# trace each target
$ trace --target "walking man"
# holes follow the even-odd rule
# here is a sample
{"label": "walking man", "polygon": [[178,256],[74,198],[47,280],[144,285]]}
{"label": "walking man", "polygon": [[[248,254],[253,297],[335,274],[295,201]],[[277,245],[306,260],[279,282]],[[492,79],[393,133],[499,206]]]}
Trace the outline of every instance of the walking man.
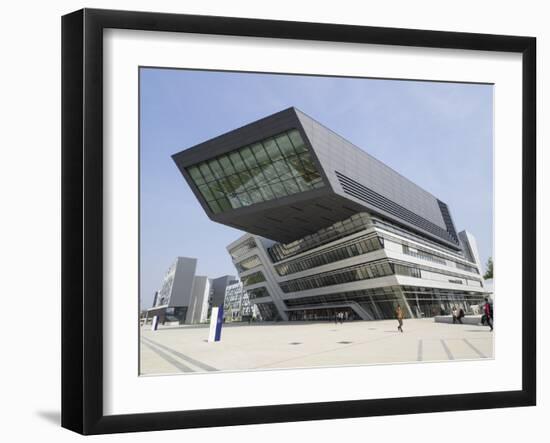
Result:
{"label": "walking man", "polygon": [[485,304],[483,308],[487,324],[490,328],[490,331],[493,331],[493,309],[490,303],[488,298],[485,298]]}
{"label": "walking man", "polygon": [[460,324],[463,324],[462,319],[465,315],[465,313],[462,307],[459,310],[458,314],[457,319]]}
{"label": "walking man", "polygon": [[457,320],[458,313],[455,305],[454,307],[453,305],[452,310],[452,316],[453,324],[455,324]]}
{"label": "walking man", "polygon": [[398,321],[398,331],[402,332],[403,334],[403,327],[402,329],[403,323],[403,318],[404,314],[402,309],[398,303],[396,310],[396,317]]}

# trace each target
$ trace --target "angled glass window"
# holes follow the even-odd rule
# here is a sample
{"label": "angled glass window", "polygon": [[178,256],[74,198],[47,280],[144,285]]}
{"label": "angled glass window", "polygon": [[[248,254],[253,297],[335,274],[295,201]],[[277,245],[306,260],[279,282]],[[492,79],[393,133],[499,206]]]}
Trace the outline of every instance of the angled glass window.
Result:
{"label": "angled glass window", "polygon": [[214,213],[218,213],[223,211],[222,210],[220,206],[217,201],[212,201],[208,203]]}
{"label": "angled glass window", "polygon": [[225,197],[225,194],[220,183],[216,181],[214,181],[209,183],[209,187],[212,194],[215,199],[220,199]]}
{"label": "angled glass window", "polygon": [[264,141],[263,142],[264,148],[265,148],[268,154],[271,161],[274,162],[282,158],[282,155],[274,139],[268,139]]}
{"label": "angled glass window", "polygon": [[265,281],[265,278],[262,272],[263,271],[259,271],[254,273],[247,276],[241,278],[241,280],[243,284],[243,286],[248,286],[256,284]]}
{"label": "angled glass window", "polygon": [[270,296],[269,292],[268,291],[265,287],[259,287],[248,292],[249,298],[251,300],[258,298],[266,297]]}
{"label": "angled glass window", "polygon": [[231,202],[226,198],[220,198],[222,199],[218,199],[217,202],[219,205],[221,209],[221,212],[229,210],[232,208]]}
{"label": "angled glass window", "polygon": [[269,183],[274,183],[280,181],[279,177],[275,168],[272,164],[268,164],[263,166],[264,169],[262,171],[268,182]]}
{"label": "angled glass window", "polygon": [[188,168],[188,171],[190,175],[193,180],[197,185],[204,184],[205,182],[199,170],[195,165],[194,167]]}
{"label": "angled glass window", "polygon": [[200,191],[203,196],[207,202],[214,200],[214,198],[207,184],[203,185],[200,185],[199,188]]}
{"label": "angled glass window", "polygon": [[287,195],[288,195],[284,187],[281,183],[276,183],[271,186],[271,187],[276,197],[283,197]]}
{"label": "angled glass window", "polygon": [[222,168],[216,159],[212,159],[214,160],[208,161],[210,169],[214,174],[214,176],[218,179],[222,179],[225,175]]}
{"label": "angled glass window", "polygon": [[232,189],[227,193],[232,194],[238,191],[242,186],[242,184],[238,174],[235,174],[231,175],[227,178],[229,182],[231,187],[230,189]]}
{"label": "angled glass window", "polygon": [[243,161],[239,153],[240,152],[234,152],[229,154],[229,156],[232,163],[236,171],[238,172],[246,170],[246,166]]}
{"label": "angled glass window", "polygon": [[298,153],[307,151],[307,149],[303,140],[298,130],[294,129],[295,130],[288,131],[287,134],[289,137],[294,147],[294,148]]}
{"label": "angled glass window", "polygon": [[289,157],[295,154],[294,148],[287,134],[285,133],[275,137],[275,140],[284,158],[285,157]]}
{"label": "angled glass window", "polygon": [[264,201],[262,195],[258,189],[252,189],[248,191],[251,198],[254,203],[259,203]]}
{"label": "angled glass window", "polygon": [[218,213],[291,195],[316,189],[324,186],[321,176],[299,130],[293,129],[228,153],[187,168],[187,172],[212,211]]}
{"label": "angled glass window", "polygon": [[257,267],[261,265],[261,261],[257,255],[254,255],[240,262],[235,264],[237,271],[241,273]]}
{"label": "angled glass window", "polygon": [[273,199],[276,198],[274,193],[269,185],[267,185],[260,188],[260,191],[265,201],[268,201]]}
{"label": "angled glass window", "polygon": [[299,188],[298,185],[294,179],[291,179],[284,182],[283,183],[284,186],[289,195],[291,195],[299,192]]}
{"label": "angled glass window", "polygon": [[252,204],[254,202],[253,201],[249,194],[246,191],[238,194],[237,195],[237,196],[239,199],[242,206],[248,206]]}
{"label": "angled glass window", "polygon": [[268,184],[268,182],[261,169],[257,168],[253,168],[250,172],[255,182],[256,186],[260,187],[264,186]]}
{"label": "angled glass window", "polygon": [[270,161],[268,156],[262,144],[261,143],[257,143],[253,145],[252,144],[251,149],[257,161],[260,165],[269,163]]}
{"label": "angled glass window", "polygon": [[257,166],[257,162],[254,155],[249,147],[248,147],[241,149],[241,155],[246,165],[249,169]]}
{"label": "angled glass window", "polygon": [[231,174],[235,173],[235,171],[232,164],[230,160],[226,155],[223,155],[218,158],[219,162],[222,167],[224,171],[224,175]]}
{"label": "angled glass window", "polygon": [[209,167],[206,162],[199,165],[199,168],[205,181],[208,182],[213,180],[215,178],[214,177]]}
{"label": "angled glass window", "polygon": [[233,248],[229,252],[232,258],[235,259],[240,257],[246,254],[252,250],[257,247],[255,240],[252,238],[247,238],[246,240]]}

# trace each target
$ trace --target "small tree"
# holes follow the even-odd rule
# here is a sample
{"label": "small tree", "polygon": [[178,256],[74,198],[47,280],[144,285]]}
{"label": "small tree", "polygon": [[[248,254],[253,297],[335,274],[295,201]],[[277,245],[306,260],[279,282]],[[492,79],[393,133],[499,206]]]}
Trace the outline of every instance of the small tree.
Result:
{"label": "small tree", "polygon": [[489,257],[486,266],[486,271],[484,275],[483,276],[484,279],[493,279],[493,262],[492,257]]}

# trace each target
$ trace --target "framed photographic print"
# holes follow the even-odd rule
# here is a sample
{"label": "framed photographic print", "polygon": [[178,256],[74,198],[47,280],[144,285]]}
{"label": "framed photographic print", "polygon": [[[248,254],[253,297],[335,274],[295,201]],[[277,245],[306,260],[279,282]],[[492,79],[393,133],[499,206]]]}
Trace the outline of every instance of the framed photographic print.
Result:
{"label": "framed photographic print", "polygon": [[62,426],[84,434],[93,434],[535,405],[536,399],[536,284],[535,38],[236,18],[84,9],[62,17],[63,290],[62,295]]}

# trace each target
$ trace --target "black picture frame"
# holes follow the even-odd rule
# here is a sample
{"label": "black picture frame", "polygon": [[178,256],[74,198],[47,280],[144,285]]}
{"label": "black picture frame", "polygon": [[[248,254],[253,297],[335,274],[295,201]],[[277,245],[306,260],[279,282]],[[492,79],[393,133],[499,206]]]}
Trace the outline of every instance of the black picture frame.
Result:
{"label": "black picture frame", "polygon": [[[142,12],[83,9],[64,16],[62,20],[62,426],[82,434],[96,434],[311,420],[526,406],[536,405],[536,58],[536,38],[528,37],[464,33],[236,18]],[[522,310],[522,390],[513,391],[298,404],[291,404],[107,416],[103,412],[103,347],[102,326],[103,212],[102,208],[103,172],[103,96],[103,31],[108,28],[307,40],[506,52],[522,54],[522,146],[523,170],[522,247],[523,257]]]}

